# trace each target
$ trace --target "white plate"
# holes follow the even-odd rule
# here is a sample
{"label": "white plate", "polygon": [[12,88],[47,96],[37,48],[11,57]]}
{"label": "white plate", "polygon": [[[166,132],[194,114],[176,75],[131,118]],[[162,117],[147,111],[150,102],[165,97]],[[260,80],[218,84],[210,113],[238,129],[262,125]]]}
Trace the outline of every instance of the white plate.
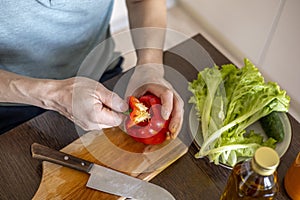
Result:
{"label": "white plate", "polygon": [[[276,148],[275,149],[279,156],[280,158],[284,155],[288,148],[290,144],[292,135],[290,122],[285,112],[280,114],[280,119],[284,127],[284,138],[282,142],[276,144]],[[202,138],[200,122],[198,120],[196,114],[195,106],[193,106],[189,114],[189,124],[190,130],[194,139],[196,146],[200,149],[203,142],[203,138]],[[255,123],[251,125],[246,129],[249,130],[253,130],[257,133],[261,133],[264,137],[264,138],[268,138],[267,137],[259,122],[255,122]],[[221,165],[230,168],[232,168],[228,166],[223,164]]]}

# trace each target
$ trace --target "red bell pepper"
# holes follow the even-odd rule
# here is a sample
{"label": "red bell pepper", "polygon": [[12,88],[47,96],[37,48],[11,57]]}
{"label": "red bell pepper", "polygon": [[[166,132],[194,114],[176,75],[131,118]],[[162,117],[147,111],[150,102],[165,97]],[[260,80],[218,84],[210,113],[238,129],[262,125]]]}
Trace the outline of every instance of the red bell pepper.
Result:
{"label": "red bell pepper", "polygon": [[131,110],[130,114],[125,123],[127,133],[137,141],[146,144],[159,144],[165,141],[167,134],[169,131],[168,127],[169,125],[170,119],[164,120],[161,114],[161,103],[160,99],[156,96],[150,93],[146,93],[146,94],[137,99],[136,97],[132,96],[129,99],[129,106]]}

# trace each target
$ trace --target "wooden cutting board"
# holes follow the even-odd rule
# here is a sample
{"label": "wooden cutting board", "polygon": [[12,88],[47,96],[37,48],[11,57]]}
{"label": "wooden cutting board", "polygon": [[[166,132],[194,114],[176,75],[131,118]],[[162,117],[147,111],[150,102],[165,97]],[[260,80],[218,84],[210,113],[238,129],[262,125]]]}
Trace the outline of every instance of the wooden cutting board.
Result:
{"label": "wooden cutting board", "polygon": [[[188,147],[178,139],[167,141],[159,145],[146,145],[137,142],[118,128],[111,128],[87,133],[64,148],[61,151],[87,160],[98,164],[107,167],[117,170],[135,177],[149,181],[158,174],[187,152]],[[124,199],[124,198],[87,188],[86,185],[89,175],[81,172],[44,161],[43,164],[43,173],[41,183],[33,199],[39,200],[44,199],[103,199],[107,200]]]}

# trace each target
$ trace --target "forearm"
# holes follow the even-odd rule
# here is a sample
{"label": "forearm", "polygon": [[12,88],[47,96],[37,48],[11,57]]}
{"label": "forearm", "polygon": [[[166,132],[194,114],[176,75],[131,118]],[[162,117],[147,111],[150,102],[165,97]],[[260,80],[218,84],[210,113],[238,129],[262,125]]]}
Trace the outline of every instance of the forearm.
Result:
{"label": "forearm", "polygon": [[137,56],[137,63],[138,65],[150,63],[156,63],[161,64],[163,59],[163,50],[165,34],[166,22],[166,4],[165,0],[127,0],[127,6],[129,15],[129,19],[130,27],[132,31],[132,36],[134,44],[136,48]]}
{"label": "forearm", "polygon": [[128,110],[128,104],[116,94],[110,91],[98,82],[88,78],[82,77],[75,77],[62,80],[40,79],[31,78],[0,70],[0,102],[20,103],[32,105],[47,109],[56,111],[71,120],[85,130],[96,130],[106,127],[119,126],[123,118],[123,114],[119,114]]}
{"label": "forearm", "polygon": [[0,70],[0,102],[18,103],[38,106],[43,108],[50,109],[50,102],[53,96],[56,95],[55,90],[57,86],[52,80],[42,79],[36,79],[18,75],[13,73],[2,70]]}

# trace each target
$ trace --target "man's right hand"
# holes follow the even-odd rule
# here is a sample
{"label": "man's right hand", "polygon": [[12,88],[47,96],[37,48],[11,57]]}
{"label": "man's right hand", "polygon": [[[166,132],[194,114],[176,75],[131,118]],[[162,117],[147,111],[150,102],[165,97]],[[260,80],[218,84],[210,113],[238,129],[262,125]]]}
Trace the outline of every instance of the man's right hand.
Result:
{"label": "man's right hand", "polygon": [[33,105],[46,109],[56,111],[68,118],[85,130],[94,130],[106,127],[116,126],[120,125],[124,117],[121,113],[127,111],[128,107],[127,102],[122,99],[116,94],[112,92],[96,81],[82,77],[76,77],[63,80],[39,79],[22,76],[2,70],[0,70],[0,102],[6,102]]}
{"label": "man's right hand", "polygon": [[112,92],[106,88],[100,83],[90,79],[82,77],[77,77],[59,81],[58,82],[59,88],[55,92],[54,98],[50,102],[50,108],[57,111],[71,120],[85,130],[95,130],[107,127],[116,126],[120,125],[122,123],[124,116],[120,113],[128,110],[128,106],[127,102],[120,98],[117,94]]}

